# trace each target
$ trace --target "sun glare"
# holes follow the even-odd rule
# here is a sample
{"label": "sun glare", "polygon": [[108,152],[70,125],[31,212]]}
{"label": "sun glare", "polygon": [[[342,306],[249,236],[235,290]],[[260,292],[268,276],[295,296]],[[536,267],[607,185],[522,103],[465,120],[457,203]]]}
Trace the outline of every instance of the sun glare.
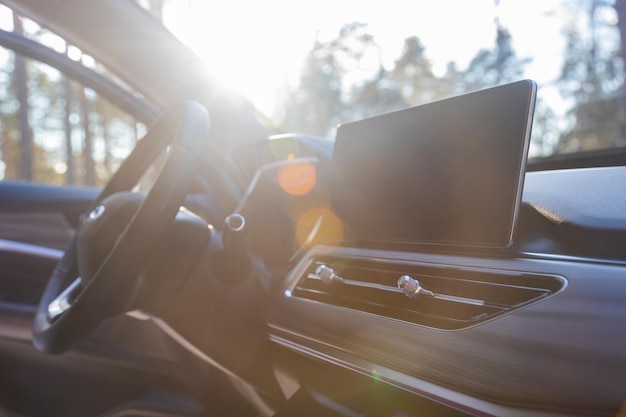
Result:
{"label": "sun glare", "polygon": [[167,3],[164,12],[164,23],[169,29],[206,61],[214,74],[224,83],[251,99],[262,112],[271,112],[273,104],[276,100],[276,88],[286,82],[287,74],[291,71],[297,71],[300,60],[293,57],[300,57],[312,43],[312,39],[303,45],[303,34],[294,28],[294,23],[289,21],[281,22],[280,17],[263,2],[243,2],[239,1],[215,3],[209,2],[194,2],[174,0]]}
{"label": "sun glare", "polygon": [[[332,2],[325,0],[310,5],[284,0],[257,2],[243,0],[219,3],[187,0],[171,0],[165,3],[164,14],[164,24],[177,36],[207,62],[212,71],[221,81],[250,99],[263,112],[270,115],[282,87],[296,79],[304,58],[316,39],[328,40],[336,36],[343,25],[356,21],[369,23],[374,36],[386,52],[383,56],[386,66],[392,65],[400,51],[403,39],[417,33],[435,50],[443,50],[449,54],[457,42],[445,32],[450,25],[458,25],[456,15],[462,16],[461,23],[467,20],[468,13],[481,17],[480,26],[486,26],[485,31],[469,31],[463,35],[465,39],[476,38],[477,48],[485,46],[492,40],[488,32],[492,25],[483,25],[484,17],[491,20],[489,13],[485,14],[485,7],[493,9],[492,0],[483,0],[466,7],[463,2],[454,2],[464,13],[450,14],[448,9],[433,2],[426,7],[432,13],[412,14],[401,13],[402,2],[387,3],[383,12],[377,7],[354,2]],[[448,15],[449,25],[442,25],[440,20],[430,16]],[[472,51],[460,51],[462,57]]]}
{"label": "sun glare", "polygon": [[559,27],[554,17],[546,13],[545,25],[535,28],[533,38],[526,37],[528,19],[519,17],[552,9],[558,0],[531,1],[527,2],[503,1],[497,8],[492,0],[451,0],[436,2],[416,1],[412,7],[420,13],[406,13],[407,3],[402,0],[388,0],[384,2],[368,2],[320,0],[314,3],[304,3],[287,0],[209,2],[198,0],[169,0],[164,4],[163,16],[165,26],[204,59],[213,73],[223,83],[243,94],[263,113],[271,117],[287,83],[295,84],[304,59],[317,38],[323,41],[335,38],[343,25],[355,22],[368,23],[370,32],[382,51],[383,64],[390,69],[400,55],[405,37],[416,35],[422,40],[436,73],[443,73],[449,61],[453,59],[460,69],[466,66],[479,49],[492,47],[495,37],[495,18],[499,19],[511,31],[522,56],[533,56],[539,42],[547,52],[531,62],[529,76],[541,83],[550,81],[554,77],[555,58],[560,56],[561,45],[555,31]]}
{"label": "sun glare", "polygon": [[342,221],[334,212],[327,208],[320,207],[307,210],[297,220],[295,234],[296,240],[300,246],[305,246],[317,244],[327,244],[340,241],[344,236],[344,225]]}

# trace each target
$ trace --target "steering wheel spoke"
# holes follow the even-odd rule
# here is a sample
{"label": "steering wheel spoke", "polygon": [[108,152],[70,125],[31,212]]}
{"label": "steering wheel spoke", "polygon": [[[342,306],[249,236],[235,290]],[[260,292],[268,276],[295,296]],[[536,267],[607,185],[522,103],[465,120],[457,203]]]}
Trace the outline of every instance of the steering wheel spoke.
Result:
{"label": "steering wheel spoke", "polygon": [[[64,352],[106,318],[130,310],[141,273],[146,267],[158,244],[166,235],[184,200],[200,159],[203,155],[209,127],[208,113],[200,104],[187,102],[181,106],[163,115],[152,127],[104,188],[93,209],[83,220],[70,246],[52,274],[40,302],[33,326],[33,342],[40,350],[50,353]],[[147,194],[130,192],[151,164],[166,149],[165,162]]]}
{"label": "steering wheel spoke", "polygon": [[78,277],[56,297],[53,301],[48,304],[48,320],[52,322],[70,308],[73,302],[83,289],[82,283],[82,279]]}

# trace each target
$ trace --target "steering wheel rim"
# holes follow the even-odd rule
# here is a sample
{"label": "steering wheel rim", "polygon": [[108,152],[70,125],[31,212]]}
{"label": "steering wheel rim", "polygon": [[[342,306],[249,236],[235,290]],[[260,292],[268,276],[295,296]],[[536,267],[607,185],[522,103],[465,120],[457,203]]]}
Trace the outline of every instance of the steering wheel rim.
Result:
{"label": "steering wheel rim", "polygon": [[[84,216],[68,248],[51,275],[38,306],[33,325],[33,343],[39,349],[48,353],[61,353],[65,351],[105,319],[128,310],[139,275],[147,264],[150,254],[173,222],[180,207],[183,203],[206,144],[210,124],[208,114],[204,107],[194,102],[186,102],[161,116],[151,127],[147,133],[105,186],[89,214]],[[86,271],[80,259],[79,237],[81,229],[106,217],[102,215],[113,200],[126,198],[118,196],[131,189],[139,180],[143,173],[164,149],[167,153],[166,160],[153,185],[117,238],[99,266],[92,272]]]}

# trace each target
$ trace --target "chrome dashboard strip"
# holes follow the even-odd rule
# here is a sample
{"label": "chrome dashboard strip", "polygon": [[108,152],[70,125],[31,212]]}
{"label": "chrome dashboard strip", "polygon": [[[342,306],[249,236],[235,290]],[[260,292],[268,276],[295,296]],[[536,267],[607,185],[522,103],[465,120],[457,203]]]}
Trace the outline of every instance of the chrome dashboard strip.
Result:
{"label": "chrome dashboard strip", "polygon": [[576,262],[590,264],[599,264],[606,265],[608,264],[613,265],[622,266],[626,265],[626,261],[615,259],[599,259],[595,258],[583,257],[572,255],[555,254],[547,253],[525,252],[521,252],[519,256],[527,259],[550,260],[555,261]]}
{"label": "chrome dashboard strip", "polygon": [[0,239],[0,251],[42,257],[58,260],[62,258],[64,251],[56,249],[48,248],[30,244]]}
{"label": "chrome dashboard strip", "polygon": [[[271,333],[268,338],[273,342],[292,351],[305,355],[386,383],[409,392],[439,403],[445,406],[479,417],[563,417],[563,414],[558,414],[535,410],[526,410],[503,406],[492,403],[413,377],[401,373],[385,367],[378,366],[340,351],[333,350],[332,352],[326,347],[322,346],[318,349],[313,349]],[[290,333],[289,331],[270,325],[273,330]]]}

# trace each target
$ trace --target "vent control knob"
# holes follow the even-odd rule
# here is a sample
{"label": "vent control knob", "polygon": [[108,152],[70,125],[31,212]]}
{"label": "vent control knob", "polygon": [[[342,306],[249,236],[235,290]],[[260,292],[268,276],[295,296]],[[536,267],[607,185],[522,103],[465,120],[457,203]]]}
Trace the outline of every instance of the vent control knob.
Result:
{"label": "vent control knob", "polygon": [[335,282],[340,283],[344,282],[343,278],[335,274],[335,271],[331,268],[327,266],[322,264],[316,268],[315,272],[325,284],[330,284]]}
{"label": "vent control knob", "polygon": [[398,279],[397,284],[400,291],[410,298],[415,298],[419,296],[428,296],[433,297],[436,295],[431,291],[426,289],[420,285],[419,281],[413,278],[408,275],[404,275]]}

